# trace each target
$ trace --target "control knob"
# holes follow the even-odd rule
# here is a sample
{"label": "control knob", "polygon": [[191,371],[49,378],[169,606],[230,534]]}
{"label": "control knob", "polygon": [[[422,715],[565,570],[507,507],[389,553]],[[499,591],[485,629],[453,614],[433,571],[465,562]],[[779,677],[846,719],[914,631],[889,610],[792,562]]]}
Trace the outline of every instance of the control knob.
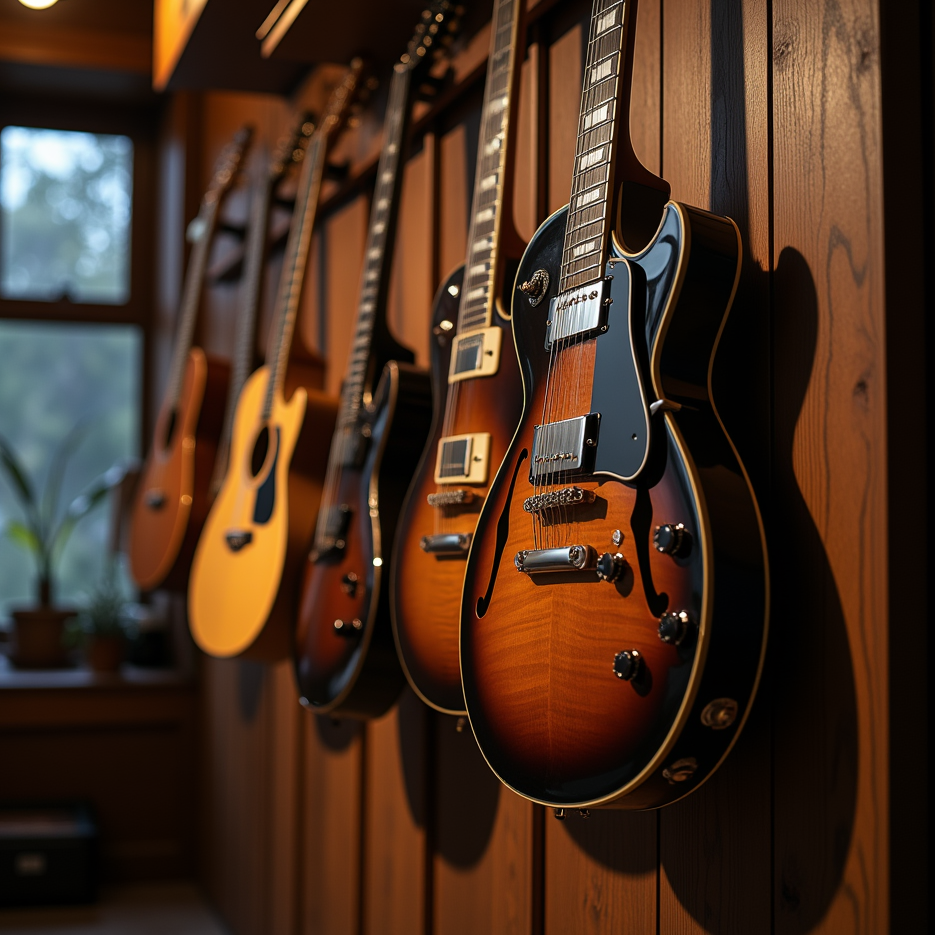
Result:
{"label": "control knob", "polygon": [[663,614],[660,618],[658,629],[658,635],[661,641],[670,645],[679,645],[687,634],[691,623],[689,616],[686,612],[682,611],[677,613],[670,612]]}
{"label": "control knob", "polygon": [[614,674],[620,679],[627,681],[631,681],[638,677],[642,669],[643,660],[640,652],[636,649],[617,653],[614,658],[613,667]]}
{"label": "control knob", "polygon": [[612,582],[618,579],[623,573],[627,565],[626,561],[621,553],[613,553],[605,552],[598,558],[596,568],[596,573],[599,578],[604,581]]}
{"label": "control knob", "polygon": [[663,554],[674,555],[685,555],[690,547],[690,537],[682,523],[677,524],[665,524],[656,527],[653,536],[653,544],[657,551]]}

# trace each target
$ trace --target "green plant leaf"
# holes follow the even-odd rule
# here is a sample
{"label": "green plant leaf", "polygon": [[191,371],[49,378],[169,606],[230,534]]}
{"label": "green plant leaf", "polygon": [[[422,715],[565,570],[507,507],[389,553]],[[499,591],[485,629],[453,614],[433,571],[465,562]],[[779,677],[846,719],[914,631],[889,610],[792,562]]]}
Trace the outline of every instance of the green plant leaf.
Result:
{"label": "green plant leaf", "polygon": [[15,492],[20,498],[23,505],[27,512],[34,512],[36,505],[35,496],[24,467],[12,447],[3,436],[0,436],[0,462]]}
{"label": "green plant leaf", "polygon": [[46,533],[50,532],[54,524],[66,468],[70,458],[86,436],[89,428],[89,420],[81,420],[72,429],[57,448],[51,460],[40,507],[40,516]]}
{"label": "green plant leaf", "polygon": [[115,465],[98,478],[70,504],[62,521],[48,539],[50,553],[56,558],[60,555],[78,522],[92,510],[108,495],[109,491],[121,481],[126,473],[123,465]]}
{"label": "green plant leaf", "polygon": [[41,551],[41,543],[33,530],[26,525],[18,521],[8,521],[5,527],[4,532],[7,537],[16,544],[25,550],[38,555]]}

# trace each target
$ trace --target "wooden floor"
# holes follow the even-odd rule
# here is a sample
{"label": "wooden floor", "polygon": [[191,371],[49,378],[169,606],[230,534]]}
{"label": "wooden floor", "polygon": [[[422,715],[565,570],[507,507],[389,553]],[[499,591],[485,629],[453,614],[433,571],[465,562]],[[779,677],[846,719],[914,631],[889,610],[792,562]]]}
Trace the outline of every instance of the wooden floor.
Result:
{"label": "wooden floor", "polygon": [[228,930],[219,922],[207,903],[195,888],[186,884],[150,884],[105,891],[95,906],[39,909],[0,909],[0,932],[16,935],[129,935],[229,935]]}

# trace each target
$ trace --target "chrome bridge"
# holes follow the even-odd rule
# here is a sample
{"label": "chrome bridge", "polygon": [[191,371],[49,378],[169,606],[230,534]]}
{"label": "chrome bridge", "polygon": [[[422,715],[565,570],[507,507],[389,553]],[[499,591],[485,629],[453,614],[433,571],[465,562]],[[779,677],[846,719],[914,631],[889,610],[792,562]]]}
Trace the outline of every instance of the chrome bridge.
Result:
{"label": "chrome bridge", "polygon": [[581,417],[534,426],[529,482],[535,484],[539,478],[562,473],[592,473],[594,465],[600,425],[600,413],[591,413]]}
{"label": "chrome bridge", "polygon": [[555,573],[597,570],[597,553],[593,547],[584,545],[573,545],[567,547],[518,551],[513,558],[517,571],[527,574]]}
{"label": "chrome bridge", "polygon": [[420,544],[421,549],[427,553],[439,555],[466,555],[472,538],[472,533],[452,533],[426,536],[422,537]]}
{"label": "chrome bridge", "polygon": [[592,491],[575,486],[571,486],[529,497],[524,500],[523,507],[524,511],[531,514],[543,513],[549,510],[593,503],[596,495]]}
{"label": "chrome bridge", "polygon": [[475,497],[474,492],[469,489],[460,488],[428,494],[426,499],[429,506],[436,508],[441,508],[451,506],[471,504]]}

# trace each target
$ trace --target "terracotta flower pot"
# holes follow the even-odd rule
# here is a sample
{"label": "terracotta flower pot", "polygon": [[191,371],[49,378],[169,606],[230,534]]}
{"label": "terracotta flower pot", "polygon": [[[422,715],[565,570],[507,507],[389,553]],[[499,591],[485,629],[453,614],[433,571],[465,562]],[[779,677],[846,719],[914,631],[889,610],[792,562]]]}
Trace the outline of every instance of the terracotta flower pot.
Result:
{"label": "terracotta flower pot", "polygon": [[90,638],[86,651],[86,657],[87,663],[92,670],[100,672],[116,672],[124,659],[125,641],[123,636],[99,636],[95,635]]}
{"label": "terracotta flower pot", "polygon": [[13,627],[15,649],[11,658],[16,666],[22,668],[61,668],[69,664],[62,638],[66,621],[75,615],[74,610],[58,608],[33,608],[12,611]]}

